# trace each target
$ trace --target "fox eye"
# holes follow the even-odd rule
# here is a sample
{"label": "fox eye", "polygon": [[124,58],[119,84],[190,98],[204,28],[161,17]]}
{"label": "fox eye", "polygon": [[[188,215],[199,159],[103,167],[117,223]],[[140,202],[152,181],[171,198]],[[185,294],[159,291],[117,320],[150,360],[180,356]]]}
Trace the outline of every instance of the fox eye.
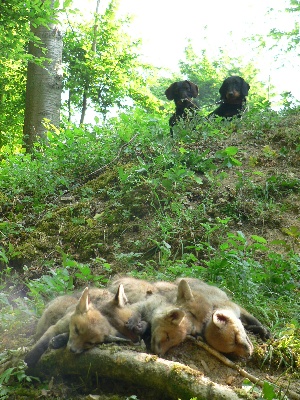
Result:
{"label": "fox eye", "polygon": [[77,326],[75,324],[75,334],[78,335],[79,335],[79,330]]}
{"label": "fox eye", "polygon": [[166,333],[166,341],[170,341],[170,338],[168,333]]}

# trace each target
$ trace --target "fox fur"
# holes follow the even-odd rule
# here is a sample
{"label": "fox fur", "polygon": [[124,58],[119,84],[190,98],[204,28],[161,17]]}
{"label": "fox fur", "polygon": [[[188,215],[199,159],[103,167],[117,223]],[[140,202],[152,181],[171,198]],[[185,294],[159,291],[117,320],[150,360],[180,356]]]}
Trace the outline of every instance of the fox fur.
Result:
{"label": "fox fur", "polygon": [[140,302],[135,305],[135,312],[128,322],[128,327],[139,335],[144,341],[149,351],[162,356],[172,347],[180,344],[186,337],[187,332],[190,330],[190,323],[184,311],[170,303],[168,301],[165,297],[159,294],[155,294]]}
{"label": "fox fur", "polygon": [[[52,340],[55,348],[67,344],[67,348],[72,352],[78,354],[99,344],[108,341],[115,341],[120,340],[121,335],[117,328],[113,327],[113,320],[112,315],[118,314],[113,309],[122,308],[125,294],[122,285],[113,298],[109,291],[100,289],[91,289],[90,293],[96,305],[92,304],[89,292],[89,287],[84,289],[79,299],[68,295],[59,297],[50,302],[37,325],[37,336],[38,340],[30,352],[25,356],[25,361],[29,367],[34,366],[48,347]],[[105,303],[110,311],[108,311],[108,317],[104,316],[98,308],[101,303],[100,299],[102,294]],[[120,326],[118,318],[114,326]],[[126,313],[124,325],[128,318]],[[118,303],[122,297],[121,304]],[[131,333],[131,337],[136,337]]]}
{"label": "fox fur", "polygon": [[141,334],[151,329],[151,351],[162,356],[171,348],[181,343],[189,335],[197,336],[201,335],[207,343],[220,352],[234,356],[247,358],[253,353],[253,346],[245,330],[243,322],[246,328],[256,327],[262,338],[265,339],[269,337],[269,333],[255,317],[229,299],[225,292],[218,288],[207,284],[197,279],[188,278],[177,280],[177,285],[160,282],[157,287],[162,294],[167,287],[166,297],[158,294],[152,296],[138,305],[136,315],[130,319],[128,324],[132,330],[141,330]]}
{"label": "fox fur", "polygon": [[127,298],[129,303],[133,304],[146,299],[153,294],[158,293],[158,289],[151,283],[144,280],[131,277],[123,276],[125,277],[118,277],[113,280],[108,287],[108,288],[112,293],[116,293],[116,291],[120,284],[122,284],[126,293]]}
{"label": "fox fur", "polygon": [[[190,278],[186,278],[178,282],[180,286],[183,280],[190,289],[190,299],[186,300],[187,296],[181,296],[181,298],[177,298],[177,302],[186,312],[190,312],[199,321],[199,310],[202,324],[202,327],[198,325],[197,329],[202,328],[196,333],[203,336],[206,342],[219,351],[234,356],[247,358],[253,353],[253,346],[245,330],[245,328],[260,334],[261,338],[265,340],[270,337],[269,333],[256,318],[228,298],[227,294],[217,287],[209,285],[199,280]],[[184,284],[184,291],[188,291]]]}
{"label": "fox fur", "polygon": [[94,299],[97,308],[107,319],[112,326],[121,334],[126,338],[130,339],[134,343],[140,341],[140,335],[128,328],[126,324],[129,319],[135,311],[135,307],[130,305],[126,296],[123,284],[119,284],[116,294],[108,299],[104,301],[100,299],[100,303],[97,299]]}
{"label": "fox fur", "polygon": [[[131,304],[130,309],[131,315],[126,326],[128,330],[143,339],[148,349],[157,354],[163,354],[171,347],[175,346],[181,342],[185,337],[181,338],[180,333],[185,321],[189,322],[184,318],[184,312],[178,309],[174,310],[173,306],[169,300],[176,298],[176,293],[172,292],[177,290],[177,285],[166,282],[159,282],[151,283],[144,280],[125,276],[127,277],[119,277],[113,280],[109,286],[109,290],[114,292],[117,286],[121,284],[124,286],[128,300]],[[167,323],[172,327],[177,325],[178,329],[174,330],[174,336],[171,329],[163,340],[156,340],[156,326],[160,332],[160,328]],[[170,293],[169,299],[166,293]]]}
{"label": "fox fur", "polygon": [[183,278],[189,285],[193,293],[193,294],[204,297],[209,300],[209,301],[215,310],[220,309],[225,309],[232,310],[236,317],[240,319],[243,325],[246,330],[255,334],[258,334],[262,340],[268,340],[271,336],[270,331],[263,326],[257,318],[256,318],[246,310],[237,304],[230,300],[225,292],[215,286],[209,285],[202,281],[198,279],[192,278]]}
{"label": "fox fur", "polygon": [[108,321],[94,305],[90,301],[88,293],[88,287],[83,292],[74,312],[70,317],[69,332],[69,339],[66,347],[72,352],[78,354],[97,345],[97,344],[105,342],[109,336],[116,336],[117,332]]}

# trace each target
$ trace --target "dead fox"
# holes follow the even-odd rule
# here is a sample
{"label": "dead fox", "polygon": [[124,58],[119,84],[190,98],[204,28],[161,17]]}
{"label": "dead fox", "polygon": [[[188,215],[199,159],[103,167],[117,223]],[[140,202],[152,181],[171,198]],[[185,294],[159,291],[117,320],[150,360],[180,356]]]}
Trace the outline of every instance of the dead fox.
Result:
{"label": "dead fox", "polygon": [[[53,347],[57,348],[63,345],[67,344],[67,348],[72,352],[78,354],[93,347],[97,344],[109,341],[120,341],[120,335],[117,329],[113,327],[109,321],[92,303],[89,296],[89,288],[85,288],[78,300],[71,296],[62,296],[52,301],[45,310],[38,324],[37,332],[39,339],[32,349],[25,357],[25,361],[29,367],[34,366],[49,346],[50,341],[54,339]],[[95,299],[100,299],[101,289],[90,290]],[[103,291],[104,298],[108,292]]]}

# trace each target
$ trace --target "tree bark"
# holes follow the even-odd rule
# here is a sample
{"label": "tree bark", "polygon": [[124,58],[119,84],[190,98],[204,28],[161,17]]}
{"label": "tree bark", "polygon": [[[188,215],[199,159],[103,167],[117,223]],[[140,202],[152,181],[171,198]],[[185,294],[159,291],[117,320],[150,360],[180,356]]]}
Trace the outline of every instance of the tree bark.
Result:
{"label": "tree bark", "polygon": [[95,348],[80,355],[75,355],[63,349],[48,352],[44,355],[35,368],[29,371],[30,375],[34,375],[43,378],[68,378],[72,377],[77,380],[81,378],[85,383],[91,379],[104,379],[117,382],[130,387],[131,395],[139,388],[145,393],[153,393],[154,398],[162,398],[166,400],[189,400],[196,396],[198,400],[236,400],[240,398],[234,391],[227,387],[215,383],[206,378],[198,371],[180,363],[166,360],[153,355],[129,350],[115,346],[109,348],[102,346],[102,348]]}
{"label": "tree bark", "polygon": [[89,81],[87,81],[84,88],[82,104],[81,116],[80,120],[80,124],[83,124],[84,122],[85,115],[87,108],[87,102],[89,86]]}
{"label": "tree bark", "polygon": [[[85,84],[83,96],[82,107],[80,122],[80,124],[83,124],[87,108],[87,104],[89,95],[90,82],[89,78],[88,78]],[[96,54],[97,38],[98,25],[97,22],[98,17],[100,2],[100,0],[97,0],[95,15],[94,33],[93,37],[92,50]]]}
{"label": "tree bark", "polygon": [[27,152],[32,152],[33,144],[38,136],[45,139],[45,133],[46,129],[43,124],[44,119],[48,120],[55,126],[59,128],[62,85],[62,36],[58,24],[52,24],[48,27],[42,26],[35,28],[31,25],[31,30],[37,37],[41,39],[42,44],[46,49],[46,54],[32,42],[29,45],[29,53],[36,57],[46,57],[49,59],[43,63],[43,67],[38,65],[33,62],[29,62],[27,70],[27,78],[25,108],[25,115],[23,131],[25,147]]}

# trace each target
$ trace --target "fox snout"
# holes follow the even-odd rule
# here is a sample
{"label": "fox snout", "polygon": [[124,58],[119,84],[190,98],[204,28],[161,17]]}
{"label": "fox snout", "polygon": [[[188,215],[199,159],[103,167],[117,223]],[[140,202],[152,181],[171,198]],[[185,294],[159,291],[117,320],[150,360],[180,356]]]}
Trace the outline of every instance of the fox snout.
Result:
{"label": "fox snout", "polygon": [[71,352],[75,354],[80,354],[84,351],[81,349],[76,349],[71,347],[69,348],[70,352]]}
{"label": "fox snout", "polygon": [[68,342],[67,347],[67,348],[71,353],[78,354],[82,353],[85,349],[84,348],[80,346],[80,347],[75,345],[75,344]]}

